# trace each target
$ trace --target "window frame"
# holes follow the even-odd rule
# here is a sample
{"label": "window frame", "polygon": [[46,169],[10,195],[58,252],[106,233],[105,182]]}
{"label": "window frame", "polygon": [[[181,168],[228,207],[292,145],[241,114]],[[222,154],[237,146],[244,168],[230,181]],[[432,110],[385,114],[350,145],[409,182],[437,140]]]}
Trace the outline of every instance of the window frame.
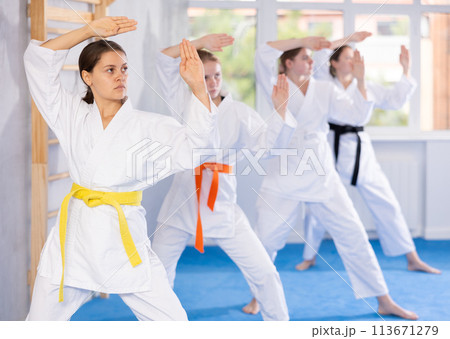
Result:
{"label": "window frame", "polygon": [[[252,8],[256,9],[256,46],[268,41],[277,39],[277,9],[304,10],[310,9],[325,10],[334,10],[343,12],[344,37],[355,31],[355,17],[360,14],[375,14],[407,15],[409,19],[409,31],[410,51],[413,58],[411,66],[411,75],[416,79],[420,89],[421,79],[420,73],[421,55],[421,29],[420,24],[423,13],[450,13],[450,5],[423,5],[420,0],[413,0],[412,4],[388,4],[388,0],[383,4],[354,3],[350,0],[344,0],[340,3],[332,2],[315,3],[309,2],[284,2],[276,0],[261,0],[247,1],[225,0],[218,1],[205,0],[188,1],[188,7],[212,8],[219,9]],[[441,136],[447,138],[450,134],[450,130],[444,130],[422,131],[420,124],[420,90],[417,89],[411,99],[408,125],[403,127],[377,126],[369,126],[367,130],[376,136],[384,137],[395,136],[421,136],[426,135],[434,138]],[[256,111],[262,111],[267,105],[258,85],[256,91]]]}

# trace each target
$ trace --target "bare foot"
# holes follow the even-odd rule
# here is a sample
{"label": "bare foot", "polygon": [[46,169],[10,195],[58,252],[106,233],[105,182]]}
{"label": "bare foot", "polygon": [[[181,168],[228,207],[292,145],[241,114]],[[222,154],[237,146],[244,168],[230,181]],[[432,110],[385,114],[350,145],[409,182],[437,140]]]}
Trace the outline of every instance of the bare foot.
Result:
{"label": "bare foot", "polygon": [[416,320],[420,317],[415,313],[404,309],[394,302],[389,295],[384,295],[377,298],[379,304],[378,309],[378,313],[381,315],[391,315],[410,320]]}
{"label": "bare foot", "polygon": [[311,267],[315,265],[315,257],[311,260],[304,260],[304,261],[300,263],[295,266],[295,269],[301,271],[307,270]]}
{"label": "bare foot", "polygon": [[251,302],[247,305],[242,308],[242,310],[244,313],[251,314],[255,314],[259,313],[260,310],[259,305],[255,298],[253,298]]}
{"label": "bare foot", "polygon": [[420,259],[416,251],[412,251],[412,252],[406,254],[406,255],[408,262],[408,270],[413,271],[419,271],[434,274],[441,274],[441,271],[428,265]]}

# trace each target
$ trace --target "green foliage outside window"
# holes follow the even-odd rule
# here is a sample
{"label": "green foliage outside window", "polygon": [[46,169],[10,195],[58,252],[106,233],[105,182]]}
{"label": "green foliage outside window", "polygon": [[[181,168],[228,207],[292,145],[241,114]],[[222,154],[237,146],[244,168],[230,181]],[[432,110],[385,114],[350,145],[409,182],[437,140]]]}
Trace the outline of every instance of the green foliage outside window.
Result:
{"label": "green foliage outside window", "polygon": [[231,46],[223,48],[223,52],[214,52],[221,59],[224,84],[224,88],[233,94],[233,98],[245,103],[251,107],[255,108],[255,88],[254,59],[256,39],[256,15],[248,15],[244,12],[231,10],[206,9],[203,16],[190,17],[190,34],[194,39],[210,33],[226,33],[235,37],[235,43]]}

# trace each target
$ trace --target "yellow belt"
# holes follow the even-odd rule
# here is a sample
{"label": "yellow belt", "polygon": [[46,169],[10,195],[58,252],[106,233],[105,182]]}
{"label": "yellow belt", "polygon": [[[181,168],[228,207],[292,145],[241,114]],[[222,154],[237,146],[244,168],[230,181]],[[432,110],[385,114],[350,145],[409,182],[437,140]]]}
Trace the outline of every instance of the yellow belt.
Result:
{"label": "yellow belt", "polygon": [[68,204],[72,196],[76,198],[84,201],[87,206],[92,207],[96,207],[102,205],[111,205],[116,209],[118,214],[121,238],[126,252],[130,262],[133,267],[139,265],[142,261],[138,253],[129,230],[127,222],[121,205],[125,205],[140,206],[142,199],[142,191],[126,192],[108,192],[96,191],[85,188],[74,183],[70,193],[64,199],[62,203],[60,215],[60,241],[62,261],[62,275],[59,292],[59,302],[63,301],[64,270],[65,266],[65,246],[67,219]]}

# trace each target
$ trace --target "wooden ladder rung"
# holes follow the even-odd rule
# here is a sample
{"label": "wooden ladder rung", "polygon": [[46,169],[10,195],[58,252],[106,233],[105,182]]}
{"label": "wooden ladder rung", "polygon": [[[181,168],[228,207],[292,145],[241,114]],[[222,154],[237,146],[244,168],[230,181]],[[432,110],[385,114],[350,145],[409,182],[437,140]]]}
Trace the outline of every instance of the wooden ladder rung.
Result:
{"label": "wooden ladder rung", "polygon": [[[85,24],[93,21],[95,15],[91,12],[81,11],[75,11],[71,9],[67,9],[63,8],[48,6],[46,9],[47,20],[59,21]],[[31,15],[31,7],[28,3],[27,8],[27,14],[29,18]]]}
{"label": "wooden ladder rung", "polygon": [[48,145],[52,145],[59,144],[59,140],[56,138],[52,139],[49,139],[48,141]]}
{"label": "wooden ladder rung", "polygon": [[69,172],[62,172],[64,173],[60,173],[52,175],[51,174],[48,178],[49,183],[50,182],[63,179],[68,177],[70,176]]}
{"label": "wooden ladder rung", "polygon": [[73,1],[82,2],[92,4],[98,5],[102,3],[102,0],[71,0]]}
{"label": "wooden ladder rung", "polygon": [[71,31],[70,29],[59,28],[53,27],[47,27],[47,33],[52,34],[62,35],[67,33]]}
{"label": "wooden ladder rung", "polygon": [[48,212],[48,216],[47,214],[48,219],[50,219],[57,216],[58,214],[58,210],[54,211]]}
{"label": "wooden ladder rung", "polygon": [[78,65],[64,65],[63,68],[63,70],[68,71],[78,71],[79,69]]}
{"label": "wooden ladder rung", "polygon": [[49,6],[47,9],[47,20],[62,21],[67,22],[80,23],[84,24],[93,21],[94,15],[92,12],[80,11],[75,11],[71,9],[67,9],[63,8]]}

